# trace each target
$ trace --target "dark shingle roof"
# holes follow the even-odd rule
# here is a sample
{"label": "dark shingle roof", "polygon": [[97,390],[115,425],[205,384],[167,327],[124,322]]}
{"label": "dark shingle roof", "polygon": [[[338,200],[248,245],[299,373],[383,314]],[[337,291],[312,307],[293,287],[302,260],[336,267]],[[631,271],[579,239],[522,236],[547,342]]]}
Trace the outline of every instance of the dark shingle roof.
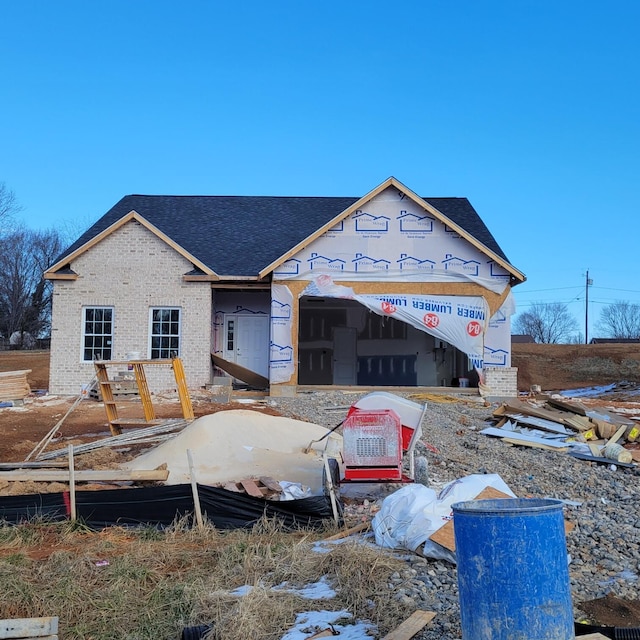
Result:
{"label": "dark shingle roof", "polygon": [[[263,269],[313,233],[359,199],[351,197],[286,197],[264,196],[171,196],[129,195],[124,197],[63,253],[56,262],[60,261],[133,210],[142,216],[162,232],[220,276],[255,276]],[[424,198],[434,207],[499,256],[508,261],[492,235],[466,198]]]}

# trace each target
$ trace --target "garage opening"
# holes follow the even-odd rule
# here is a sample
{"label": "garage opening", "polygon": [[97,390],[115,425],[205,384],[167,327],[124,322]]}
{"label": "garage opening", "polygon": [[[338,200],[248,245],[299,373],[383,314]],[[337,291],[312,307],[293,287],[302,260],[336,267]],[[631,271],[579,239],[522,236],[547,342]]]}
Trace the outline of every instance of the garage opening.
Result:
{"label": "garage opening", "polygon": [[338,298],[304,296],[300,299],[298,335],[298,383],[304,385],[369,386],[459,386],[461,379],[466,381],[471,376],[467,356],[447,343],[398,319],[377,314],[355,301]]}

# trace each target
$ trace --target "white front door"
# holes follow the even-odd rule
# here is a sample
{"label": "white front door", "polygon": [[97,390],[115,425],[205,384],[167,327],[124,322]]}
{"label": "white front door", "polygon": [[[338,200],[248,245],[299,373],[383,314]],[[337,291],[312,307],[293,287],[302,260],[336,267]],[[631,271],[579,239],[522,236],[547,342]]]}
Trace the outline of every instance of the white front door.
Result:
{"label": "white front door", "polygon": [[357,333],[355,327],[334,327],[333,352],[333,385],[353,385],[357,384]]}
{"label": "white front door", "polygon": [[253,315],[230,315],[225,318],[225,359],[235,363],[263,376],[268,378],[269,374],[269,317],[265,315]]}

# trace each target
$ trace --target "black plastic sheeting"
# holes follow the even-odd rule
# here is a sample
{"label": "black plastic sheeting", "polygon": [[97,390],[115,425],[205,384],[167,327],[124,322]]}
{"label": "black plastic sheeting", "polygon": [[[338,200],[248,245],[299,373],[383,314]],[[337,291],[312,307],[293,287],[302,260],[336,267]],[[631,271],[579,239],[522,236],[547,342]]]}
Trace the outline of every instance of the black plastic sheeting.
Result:
{"label": "black plastic sheeting", "polygon": [[[101,528],[114,525],[123,526],[150,525],[159,527],[168,526],[180,518],[187,518],[192,524],[194,519],[194,503],[191,485],[178,485],[96,491],[76,491],[76,518],[91,528]],[[198,493],[203,515],[218,529],[230,529],[251,527],[264,517],[276,520],[284,529],[317,528],[333,516],[330,497],[325,495],[287,501],[272,501],[214,487],[198,485]],[[15,524],[35,518],[57,521],[67,520],[70,516],[70,500],[68,492],[61,493],[0,497],[0,520]],[[338,507],[341,516],[341,506],[338,501]]]}

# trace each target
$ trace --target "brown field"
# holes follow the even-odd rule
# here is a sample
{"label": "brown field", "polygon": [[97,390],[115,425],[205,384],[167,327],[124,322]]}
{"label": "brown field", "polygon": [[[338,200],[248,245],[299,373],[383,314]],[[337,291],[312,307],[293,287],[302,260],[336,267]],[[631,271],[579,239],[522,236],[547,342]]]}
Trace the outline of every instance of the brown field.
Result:
{"label": "brown field", "polygon": [[[518,368],[518,386],[520,391],[526,391],[534,384],[539,384],[543,390],[557,390],[602,384],[624,380],[640,383],[640,344],[553,345],[537,344],[513,344],[512,365]],[[47,389],[49,374],[49,351],[5,351],[0,353],[0,372],[31,369],[28,380],[32,390]]]}

